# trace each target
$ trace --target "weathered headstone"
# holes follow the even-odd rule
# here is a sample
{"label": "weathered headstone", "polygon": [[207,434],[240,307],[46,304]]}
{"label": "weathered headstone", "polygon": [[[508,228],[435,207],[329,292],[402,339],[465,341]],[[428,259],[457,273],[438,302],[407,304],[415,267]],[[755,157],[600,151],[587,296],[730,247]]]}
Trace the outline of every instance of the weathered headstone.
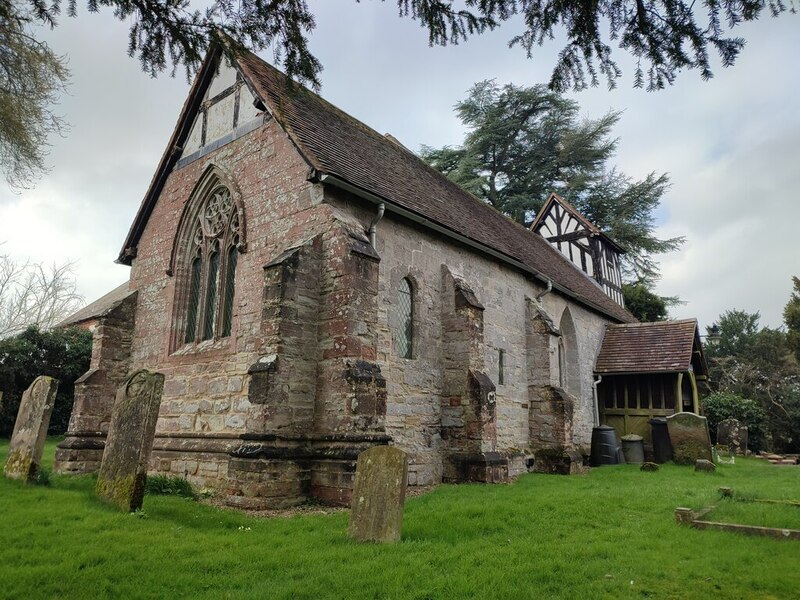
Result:
{"label": "weathered headstone", "polygon": [[667,417],[668,432],[673,451],[673,459],[676,464],[693,465],[697,459],[712,461],[711,442],[706,418],[689,412],[681,412]]}
{"label": "weathered headstone", "polygon": [[358,457],[348,531],[349,537],[362,541],[382,542],[382,543],[399,541],[401,537],[402,524],[407,477],[408,462],[406,453],[396,448],[387,446],[378,446],[362,452]]}
{"label": "weathered headstone", "polygon": [[154,439],[156,423],[160,405],[164,379],[163,374],[140,370],[133,373],[119,389],[116,396],[96,488],[98,497],[114,504],[124,511],[135,511],[142,507],[148,462]]}
{"label": "weathered headstone", "polygon": [[748,427],[736,419],[732,418],[728,418],[720,422],[717,426],[717,443],[723,445],[727,445],[732,453],[743,455],[747,454],[748,438]]}
{"label": "weathered headstone", "polygon": [[35,481],[38,475],[47,432],[55,401],[59,381],[45,375],[36,378],[22,396],[9,448],[8,456],[4,471],[6,477],[14,479],[23,479],[27,481]]}
{"label": "weathered headstone", "polygon": [[712,473],[716,471],[716,465],[711,461],[703,459],[696,460],[694,470],[700,472],[708,472]]}

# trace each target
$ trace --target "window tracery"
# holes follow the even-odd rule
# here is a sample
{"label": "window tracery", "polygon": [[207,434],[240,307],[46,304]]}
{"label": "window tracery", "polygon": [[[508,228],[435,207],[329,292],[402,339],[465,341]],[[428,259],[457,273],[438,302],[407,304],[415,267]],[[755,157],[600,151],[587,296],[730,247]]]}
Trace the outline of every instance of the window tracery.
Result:
{"label": "window tracery", "polygon": [[228,187],[216,182],[203,199],[192,221],[186,252],[188,271],[183,338],[184,343],[198,342],[218,337],[225,337],[231,334],[235,288],[235,276],[241,237],[239,212]]}

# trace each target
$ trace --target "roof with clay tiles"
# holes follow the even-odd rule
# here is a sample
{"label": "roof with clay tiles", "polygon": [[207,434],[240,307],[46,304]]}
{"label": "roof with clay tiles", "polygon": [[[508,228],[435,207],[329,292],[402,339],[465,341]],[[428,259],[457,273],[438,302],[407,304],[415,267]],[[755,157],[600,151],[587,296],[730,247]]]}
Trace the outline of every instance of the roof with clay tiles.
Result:
{"label": "roof with clay tiles", "polygon": [[595,365],[595,373],[602,374],[646,373],[665,372],[682,372],[693,369],[697,375],[706,375],[707,369],[700,341],[697,321],[693,319],[645,323],[612,324],[607,326],[604,338]]}
{"label": "roof with clay tiles", "polygon": [[[455,237],[466,238],[502,260],[522,266],[542,281],[551,280],[556,291],[572,297],[580,303],[618,322],[635,322],[635,317],[607,296],[596,282],[568,261],[542,237],[510,219],[461,188],[391,138],[384,136],[334,106],[315,93],[288,79],[285,75],[250,52],[238,51],[231,57],[252,92],[287,133],[296,148],[312,169],[312,176],[324,182],[343,182],[352,189],[385,202],[387,211],[403,211]],[[188,134],[193,113],[213,71],[209,64],[216,59],[211,51],[195,81],[167,150],[139,211],[120,255],[119,262],[129,264],[167,173],[175,166],[176,156],[169,148],[179,147]]]}

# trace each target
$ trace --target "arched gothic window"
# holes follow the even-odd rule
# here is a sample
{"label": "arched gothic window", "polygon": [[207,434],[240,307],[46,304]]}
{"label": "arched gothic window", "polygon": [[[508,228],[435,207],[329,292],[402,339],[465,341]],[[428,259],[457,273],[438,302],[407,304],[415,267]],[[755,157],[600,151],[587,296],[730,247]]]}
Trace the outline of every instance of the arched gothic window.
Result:
{"label": "arched gothic window", "polygon": [[182,333],[183,344],[228,336],[231,332],[235,286],[235,277],[240,241],[240,217],[229,189],[217,181],[205,195],[189,225],[191,233],[186,241],[185,255],[187,266],[187,295],[185,305],[184,329]]}
{"label": "arched gothic window", "polygon": [[412,358],[413,346],[413,289],[409,278],[402,278],[398,289],[395,319],[394,343],[396,354],[402,358]]}

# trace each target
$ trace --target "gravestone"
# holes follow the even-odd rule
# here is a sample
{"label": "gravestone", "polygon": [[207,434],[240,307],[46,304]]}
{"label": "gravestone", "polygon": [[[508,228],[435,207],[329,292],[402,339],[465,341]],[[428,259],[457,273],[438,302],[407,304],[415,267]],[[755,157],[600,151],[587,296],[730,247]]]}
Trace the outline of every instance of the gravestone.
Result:
{"label": "gravestone", "polygon": [[47,376],[41,376],[36,378],[22,396],[9,448],[8,456],[4,471],[6,477],[13,479],[23,479],[27,481],[35,481],[38,475],[48,428],[54,405],[59,381]]}
{"label": "gravestone", "polygon": [[667,417],[668,431],[673,451],[673,459],[676,464],[693,465],[699,458],[712,462],[711,443],[708,428],[707,419],[690,412],[681,412]]}
{"label": "gravestone", "polygon": [[746,455],[748,443],[748,427],[734,418],[729,418],[720,422],[717,426],[717,444],[726,445],[730,450],[734,454]]}
{"label": "gravestone", "polygon": [[164,381],[163,374],[140,370],[130,376],[117,392],[96,487],[96,496],[116,505],[123,510],[132,512],[141,508],[143,500],[149,456],[152,448]]}
{"label": "gravestone", "polygon": [[402,524],[407,477],[408,462],[406,453],[396,448],[387,446],[377,446],[363,452],[358,457],[348,531],[349,537],[361,541],[368,541],[385,543],[399,541],[401,537]]}
{"label": "gravestone", "polygon": [[716,471],[716,465],[711,461],[703,459],[696,460],[694,470],[700,472],[708,472],[712,473]]}

